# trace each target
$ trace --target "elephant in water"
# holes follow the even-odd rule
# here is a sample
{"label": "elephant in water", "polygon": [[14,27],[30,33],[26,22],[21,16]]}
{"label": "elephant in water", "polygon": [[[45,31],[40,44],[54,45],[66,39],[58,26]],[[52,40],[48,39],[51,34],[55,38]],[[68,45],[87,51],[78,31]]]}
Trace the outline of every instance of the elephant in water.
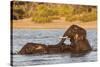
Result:
{"label": "elephant in water", "polygon": [[[68,30],[64,33],[63,37],[69,36],[67,37],[70,38],[70,43],[71,41],[70,47],[71,47],[70,51],[71,49],[71,52],[76,53],[87,52],[91,50],[91,47],[86,37],[87,34],[86,33],[85,29],[82,28],[76,25],[72,25],[72,26],[68,28]],[[64,41],[67,39],[63,38],[57,45],[63,45],[61,44],[65,42]]]}
{"label": "elephant in water", "polygon": [[23,54],[21,55],[26,54],[49,54],[64,53],[68,53],[66,52],[75,53],[86,53],[91,50],[91,47],[86,37],[87,34],[86,33],[85,29],[82,28],[76,25],[72,25],[72,27],[71,25],[65,33],[64,33],[63,37],[69,36],[67,37],[71,39],[70,40],[71,44],[70,45],[66,45],[64,42],[66,39],[65,38],[61,40],[58,44],[54,45],[49,45],[34,43],[28,43],[17,53],[19,54]]}
{"label": "elephant in water", "polygon": [[47,53],[47,46],[43,44],[32,43],[28,43],[17,53],[19,54],[23,54],[21,55],[26,54],[43,54]]}

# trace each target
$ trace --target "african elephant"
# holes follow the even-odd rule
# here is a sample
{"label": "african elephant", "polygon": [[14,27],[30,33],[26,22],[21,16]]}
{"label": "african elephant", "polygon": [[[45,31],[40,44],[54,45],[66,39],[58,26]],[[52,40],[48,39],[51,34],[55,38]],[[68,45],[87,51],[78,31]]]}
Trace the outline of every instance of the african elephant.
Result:
{"label": "african elephant", "polygon": [[[68,28],[68,30],[64,33],[63,37],[69,36],[67,37],[69,37],[71,42],[70,46],[71,48],[70,47],[71,52],[77,53],[90,51],[91,49],[91,47],[86,37],[87,34],[86,33],[85,29],[82,28],[76,25],[72,25],[72,26]],[[66,39],[62,39],[58,44],[58,45],[62,45],[62,42],[63,44]]]}
{"label": "african elephant", "polygon": [[[86,37],[86,31],[82,28],[76,25],[72,25],[72,27],[71,25],[65,33],[64,33],[63,37],[69,36],[67,37],[70,38],[70,41],[73,42],[73,38],[77,32],[78,33],[80,34],[84,37]],[[60,45],[63,43],[65,43],[63,42],[67,39],[65,38],[64,38],[57,44]]]}
{"label": "african elephant", "polygon": [[69,45],[67,45],[63,42],[67,39],[62,39],[58,44],[54,45],[49,45],[34,43],[28,43],[17,53],[20,54],[50,54],[61,53],[65,53],[69,52],[74,53],[78,53],[85,52],[85,53],[91,50],[91,47],[86,37],[86,33],[85,29],[82,28],[76,25],[72,25],[72,26],[68,28],[68,30],[64,33],[63,37],[68,36],[69,39],[70,37],[71,44]]}
{"label": "african elephant", "polygon": [[52,54],[63,53],[70,52],[70,47],[64,43],[61,45],[48,45],[35,43],[28,43],[25,45],[24,46],[24,47],[17,53],[22,55],[31,54]]}
{"label": "african elephant", "polygon": [[47,48],[46,50],[47,46],[43,44],[32,43],[28,43],[25,45],[24,46],[18,53],[19,54],[23,54],[21,55],[26,54],[43,54],[47,53]]}

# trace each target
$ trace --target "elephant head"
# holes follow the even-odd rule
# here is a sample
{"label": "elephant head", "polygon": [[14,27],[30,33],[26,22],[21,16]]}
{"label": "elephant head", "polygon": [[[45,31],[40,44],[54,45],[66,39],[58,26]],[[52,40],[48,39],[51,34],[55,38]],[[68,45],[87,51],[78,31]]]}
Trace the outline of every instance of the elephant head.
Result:
{"label": "elephant head", "polygon": [[72,25],[72,26],[68,28],[68,29],[64,34],[64,36],[68,36],[69,38],[73,37],[72,38],[77,34],[79,34],[81,36],[86,37],[86,31],[82,28],[76,25]]}
{"label": "elephant head", "polygon": [[[75,38],[77,37],[76,33],[77,34],[79,35],[77,36],[83,39],[87,38],[86,37],[86,31],[82,28],[76,25],[73,25],[69,27],[68,30],[64,33],[63,37],[69,36],[67,37],[71,39],[70,40],[72,43],[74,39]],[[61,45],[66,39],[63,38],[58,44]]]}
{"label": "elephant head", "polygon": [[86,37],[86,33],[85,29],[82,28],[76,25],[72,25],[67,31],[67,33],[66,31],[67,35],[70,39],[72,47],[72,52],[77,53],[86,53],[90,51],[91,51],[92,48],[91,47],[89,43],[87,38]]}

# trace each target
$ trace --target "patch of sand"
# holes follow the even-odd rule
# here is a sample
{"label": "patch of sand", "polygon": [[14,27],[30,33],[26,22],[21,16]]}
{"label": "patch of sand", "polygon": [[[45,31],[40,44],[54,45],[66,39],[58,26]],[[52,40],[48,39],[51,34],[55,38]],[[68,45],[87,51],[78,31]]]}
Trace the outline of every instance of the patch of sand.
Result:
{"label": "patch of sand", "polygon": [[72,24],[78,25],[86,29],[89,28],[97,28],[97,21],[87,22],[81,22],[77,21],[73,22],[67,22],[63,20],[54,20],[53,22],[49,23],[36,23],[31,21],[31,18],[27,19],[17,20],[13,20],[12,22],[12,25],[14,29],[16,28],[21,29],[25,28],[23,29],[51,29],[55,28],[53,29],[57,28],[55,29],[60,28],[67,28],[72,25],[74,25]]}

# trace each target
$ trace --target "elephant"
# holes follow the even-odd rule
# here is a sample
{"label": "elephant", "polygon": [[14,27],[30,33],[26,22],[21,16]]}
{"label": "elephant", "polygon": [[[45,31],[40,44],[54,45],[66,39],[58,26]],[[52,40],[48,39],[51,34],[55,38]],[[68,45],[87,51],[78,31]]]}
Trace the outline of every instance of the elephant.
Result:
{"label": "elephant", "polygon": [[64,43],[64,41],[67,39],[62,39],[58,44],[54,45],[50,45],[35,43],[28,43],[25,45],[24,46],[18,53],[19,54],[23,54],[21,55],[28,54],[51,54],[64,53],[68,53],[68,52],[73,54],[76,53],[77,54],[82,53],[86,53],[92,50],[92,49],[89,43],[87,37],[86,39],[87,33],[86,35],[86,30],[76,25],[72,25],[72,27],[71,25],[65,33],[64,33],[63,37],[69,36],[67,37],[70,38],[71,45],[70,43],[69,45]]}
{"label": "elephant", "polygon": [[65,49],[67,49],[68,52],[68,47],[66,48],[67,44],[66,46],[63,42],[63,45],[48,45],[35,43],[27,43],[26,46],[25,44],[23,48],[22,46],[22,48],[18,53],[18,54],[25,55],[29,54],[27,55],[32,54],[54,54],[61,53],[65,52]]}
{"label": "elephant", "polygon": [[[82,36],[86,37],[86,31],[82,28],[76,25],[73,25],[69,27],[67,31],[65,31],[65,34],[64,32],[63,37],[69,36],[67,37],[70,38],[70,41],[73,42],[73,38],[77,32],[78,33],[82,35]],[[63,42],[67,39],[65,38],[63,38],[57,45],[61,45],[63,43],[65,43]]]}
{"label": "elephant", "polygon": [[[64,33],[63,37],[69,36],[67,37],[70,38],[71,43],[70,46],[70,52],[76,53],[87,52],[91,50],[92,49],[86,37],[87,36],[86,31],[86,30],[76,25],[72,25],[72,27],[71,25],[65,33]],[[58,44],[58,45],[62,45],[62,42],[63,44],[66,39],[62,39]]]}
{"label": "elephant", "polygon": [[25,45],[24,46],[24,47],[17,53],[22,55],[27,54],[46,54],[47,52],[47,46],[43,44],[32,43],[28,43]]}

